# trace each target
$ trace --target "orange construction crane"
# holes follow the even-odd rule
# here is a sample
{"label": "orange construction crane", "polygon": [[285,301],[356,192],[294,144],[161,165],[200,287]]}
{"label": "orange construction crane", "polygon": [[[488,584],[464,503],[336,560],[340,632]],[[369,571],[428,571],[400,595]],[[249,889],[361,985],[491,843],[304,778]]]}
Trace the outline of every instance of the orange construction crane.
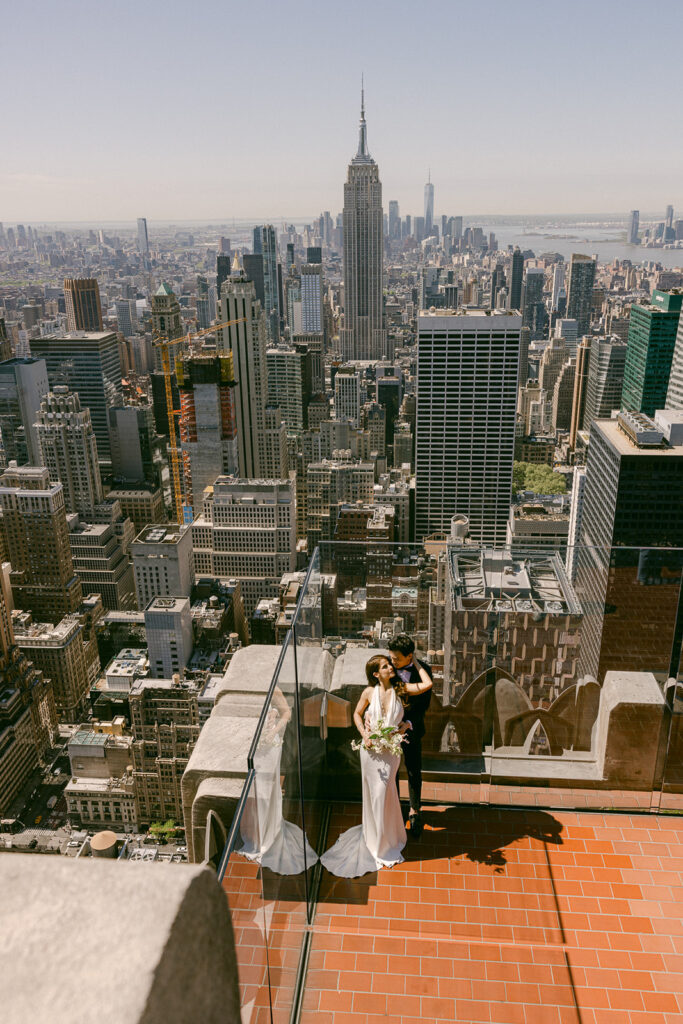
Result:
{"label": "orange construction crane", "polygon": [[244,317],[222,322],[188,335],[173,339],[159,337],[153,338],[153,345],[159,348],[165,385],[165,393],[169,432],[169,446],[171,458],[171,477],[175,515],[179,524],[183,524],[183,506],[180,467],[179,450],[176,441],[175,419],[174,415],[170,358],[169,350],[170,346],[180,343],[191,343],[200,338],[223,328],[245,322],[247,318]]}

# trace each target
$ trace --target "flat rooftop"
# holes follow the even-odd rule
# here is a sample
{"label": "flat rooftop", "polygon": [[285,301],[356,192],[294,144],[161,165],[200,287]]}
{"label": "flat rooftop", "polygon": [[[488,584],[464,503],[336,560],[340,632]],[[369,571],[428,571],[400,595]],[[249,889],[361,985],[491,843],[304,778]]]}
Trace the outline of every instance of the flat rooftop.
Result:
{"label": "flat rooftop", "polygon": [[665,444],[654,447],[640,447],[631,440],[620,427],[617,420],[596,420],[595,424],[599,428],[606,439],[620,455],[630,456],[666,458],[683,458],[683,445],[671,445]]}
{"label": "flat rooftop", "polygon": [[184,535],[188,528],[186,526],[168,525],[146,525],[135,538],[134,543],[161,544],[165,544],[172,545],[178,543],[179,539]]}
{"label": "flat rooftop", "polygon": [[518,558],[512,556],[509,551],[456,545],[448,545],[448,556],[450,564],[453,607],[462,609],[467,608],[483,611],[539,612],[553,614],[580,614],[581,609],[558,553],[530,553]]}

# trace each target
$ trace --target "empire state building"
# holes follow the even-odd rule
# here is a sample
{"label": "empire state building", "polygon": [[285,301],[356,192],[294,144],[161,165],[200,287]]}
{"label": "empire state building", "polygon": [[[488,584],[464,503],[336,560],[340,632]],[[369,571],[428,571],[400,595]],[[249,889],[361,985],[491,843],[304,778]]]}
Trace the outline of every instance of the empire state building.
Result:
{"label": "empire state building", "polygon": [[368,152],[364,100],[362,91],[358,150],[348,167],[347,180],[344,187],[343,231],[344,315],[344,325],[340,333],[342,356],[346,360],[377,360],[387,355],[383,297],[383,226],[382,189],[377,165]]}

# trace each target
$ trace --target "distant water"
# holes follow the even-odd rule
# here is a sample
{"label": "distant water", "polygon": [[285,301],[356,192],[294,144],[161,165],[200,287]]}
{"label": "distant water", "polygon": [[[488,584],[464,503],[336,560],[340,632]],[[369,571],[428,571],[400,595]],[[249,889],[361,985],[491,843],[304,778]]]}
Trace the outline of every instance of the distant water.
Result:
{"label": "distant water", "polygon": [[[630,260],[635,264],[646,263],[658,263],[668,269],[683,268],[683,250],[651,249],[626,244],[623,239],[623,229],[616,225],[612,227],[573,224],[551,226],[515,224],[511,223],[499,224],[481,225],[486,234],[493,232],[501,249],[505,249],[508,245],[518,246],[523,250],[533,250],[536,256],[549,252],[559,252],[567,262],[573,253],[589,255],[596,254],[600,263],[610,263],[613,259]],[[470,223],[476,225],[474,217]]]}

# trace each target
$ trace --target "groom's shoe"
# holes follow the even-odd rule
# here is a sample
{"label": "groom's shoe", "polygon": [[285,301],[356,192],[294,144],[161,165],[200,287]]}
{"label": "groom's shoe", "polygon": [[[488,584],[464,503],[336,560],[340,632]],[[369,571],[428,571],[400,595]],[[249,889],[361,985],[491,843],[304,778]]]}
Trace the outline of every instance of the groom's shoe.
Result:
{"label": "groom's shoe", "polygon": [[410,833],[411,837],[418,839],[423,832],[423,821],[419,812],[411,812],[409,817]]}

